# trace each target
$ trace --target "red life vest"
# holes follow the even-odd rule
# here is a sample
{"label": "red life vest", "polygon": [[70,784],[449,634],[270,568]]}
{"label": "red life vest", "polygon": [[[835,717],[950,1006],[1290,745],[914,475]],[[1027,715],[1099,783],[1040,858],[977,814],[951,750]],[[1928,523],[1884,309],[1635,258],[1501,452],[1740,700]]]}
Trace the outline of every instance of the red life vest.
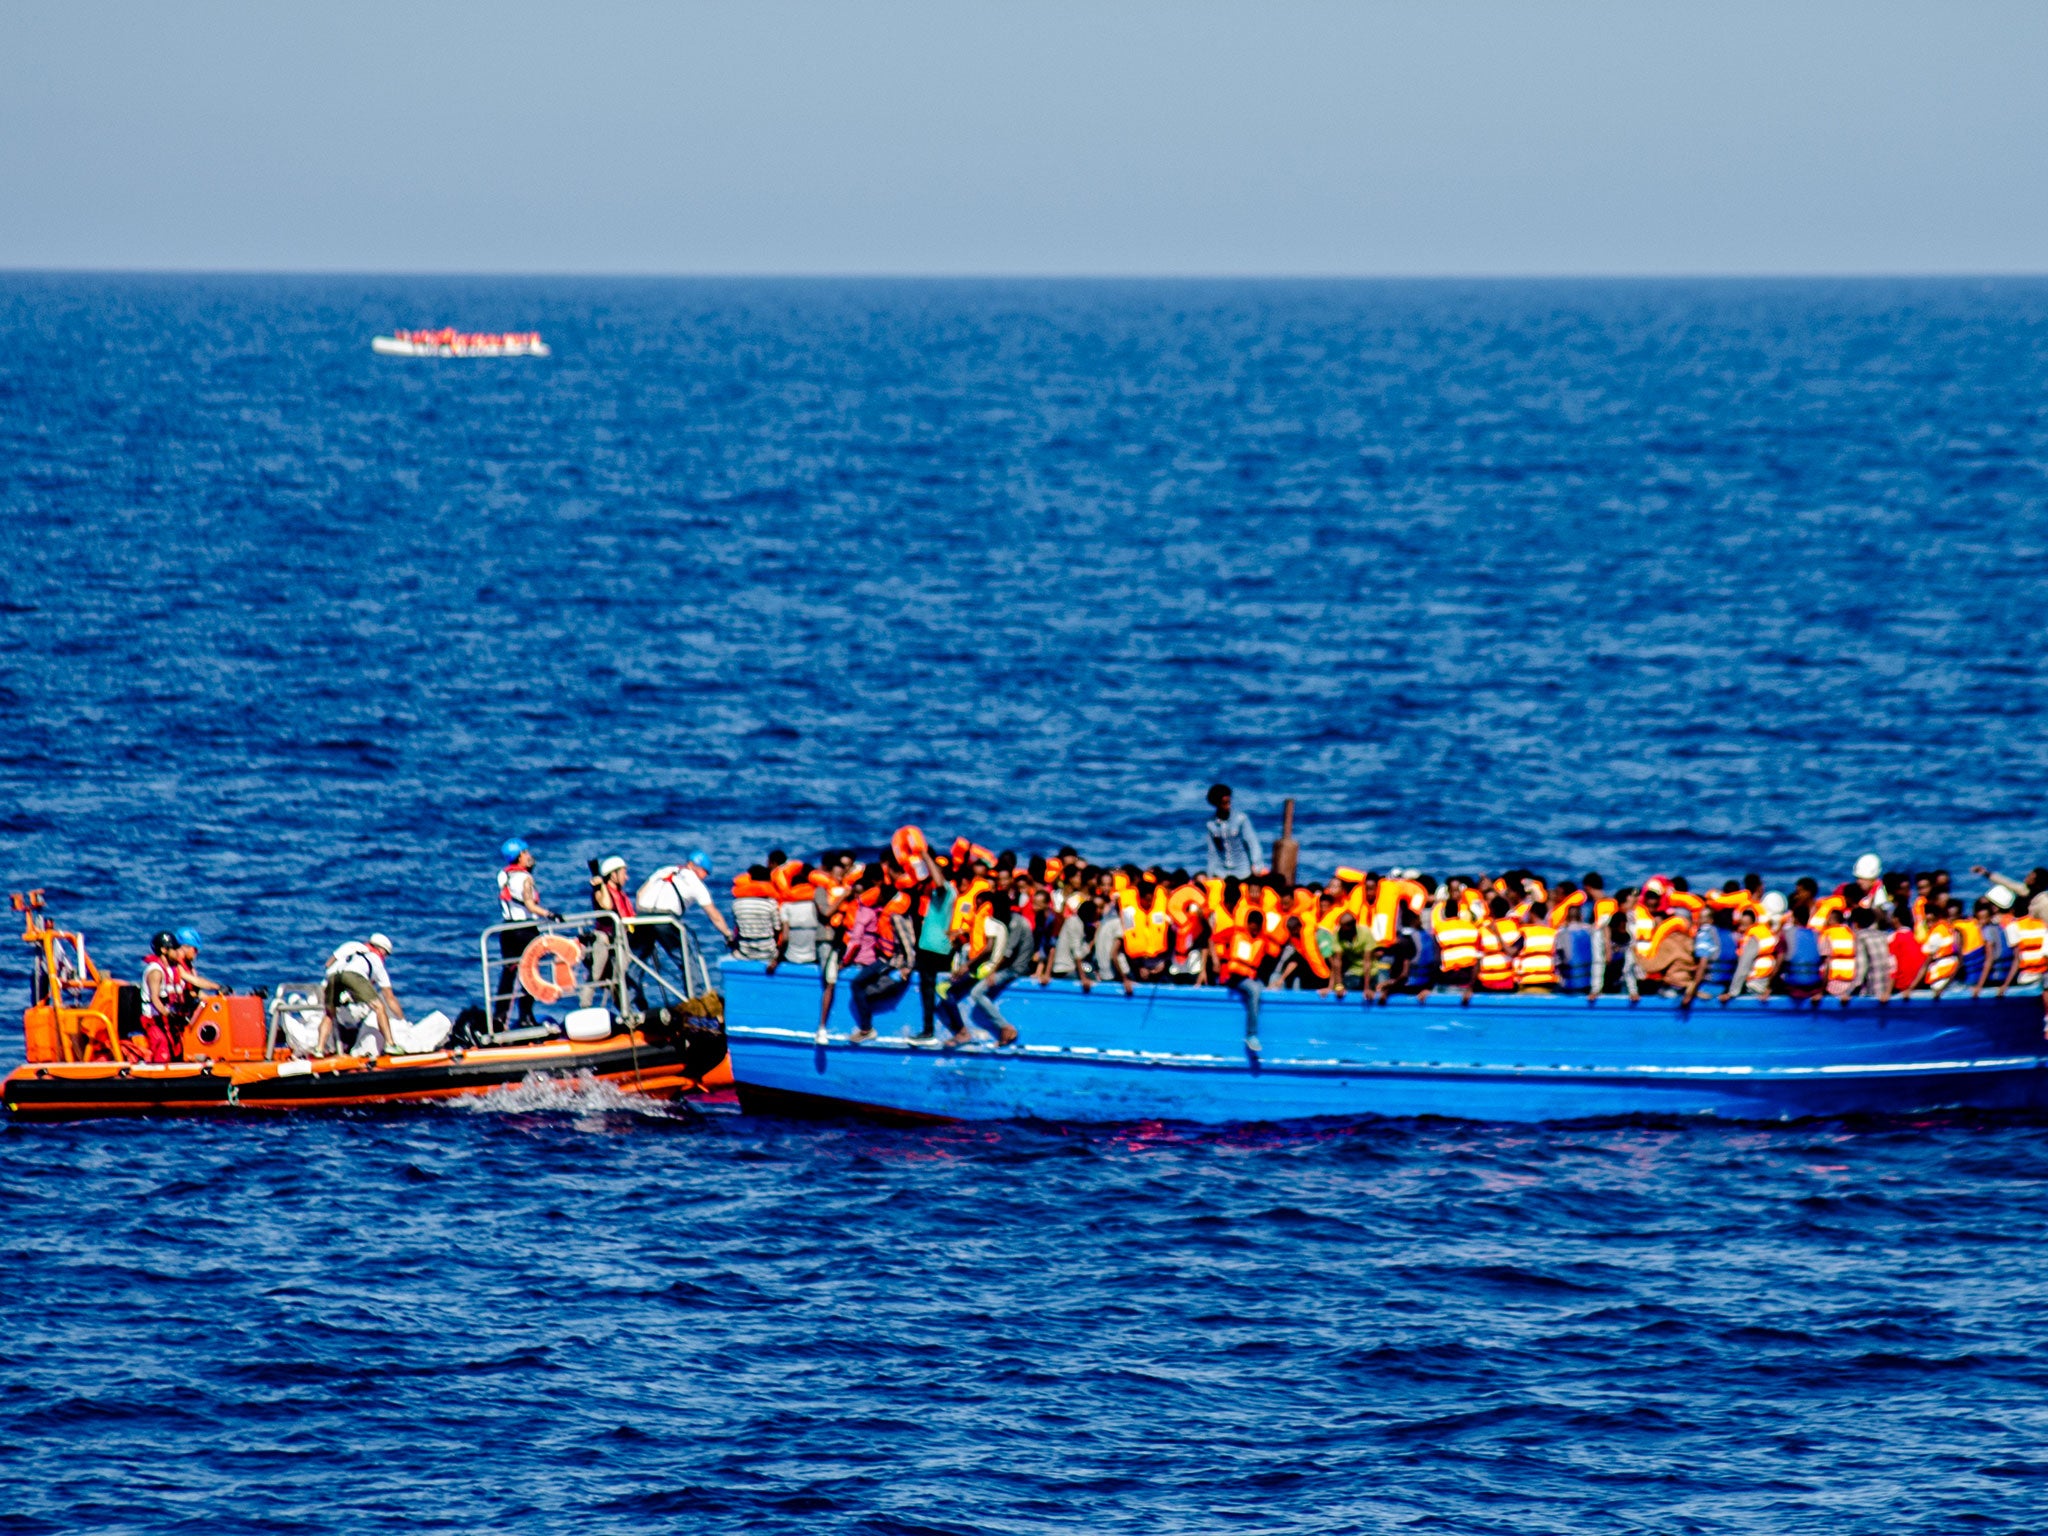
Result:
{"label": "red life vest", "polygon": [[145,1017],[159,1017],[158,1011],[151,1001],[148,983],[149,972],[153,967],[161,974],[160,992],[166,1017],[179,1011],[190,996],[189,974],[180,963],[165,956],[153,954],[146,959],[143,969],[142,1004]]}

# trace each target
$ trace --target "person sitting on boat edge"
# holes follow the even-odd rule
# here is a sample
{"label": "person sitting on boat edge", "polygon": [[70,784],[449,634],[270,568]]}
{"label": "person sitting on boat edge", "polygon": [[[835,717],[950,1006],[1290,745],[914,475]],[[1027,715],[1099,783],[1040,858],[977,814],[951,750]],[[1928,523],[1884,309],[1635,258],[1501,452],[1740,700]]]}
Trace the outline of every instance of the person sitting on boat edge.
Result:
{"label": "person sitting on boat edge", "polygon": [[1052,946],[1042,963],[1037,979],[1042,986],[1055,979],[1077,982],[1084,993],[1092,988],[1093,980],[1088,971],[1090,931],[1099,918],[1099,910],[1093,899],[1085,899],[1060,915]]}
{"label": "person sitting on boat edge", "polygon": [[808,872],[816,935],[814,946],[821,981],[821,994],[817,1033],[820,1044],[824,1042],[844,958],[844,928],[854,915],[849,903],[859,867],[851,851],[829,850],[821,853],[816,867]]}
{"label": "person sitting on boat edge", "polygon": [[1515,984],[1518,991],[1525,994],[1545,995],[1557,992],[1561,980],[1557,962],[1558,929],[1550,922],[1550,901],[1536,897],[1528,903],[1515,956]]}
{"label": "person sitting on boat edge", "polygon": [[780,963],[810,965],[819,963],[820,926],[809,865],[803,859],[790,857],[777,848],[769,854],[769,883],[777,903],[783,935]]}
{"label": "person sitting on boat edge", "polygon": [[1253,909],[1245,913],[1242,919],[1218,930],[1213,936],[1215,971],[1226,988],[1238,994],[1245,1011],[1245,1048],[1254,1056],[1260,1053],[1258,1030],[1263,986],[1262,971],[1268,962],[1263,912]]}
{"label": "person sitting on boat edge", "polygon": [[1404,904],[1395,915],[1396,926],[1392,940],[1375,947],[1372,985],[1366,992],[1365,1001],[1368,1005],[1383,1004],[1394,993],[1412,994],[1426,990],[1434,961],[1433,955],[1424,955],[1424,944],[1429,941],[1421,926],[1421,918]]}
{"label": "person sitting on boat edge", "polygon": [[856,1023],[848,1041],[857,1044],[874,1038],[873,1017],[875,1007],[905,990],[911,978],[916,939],[909,922],[910,899],[907,893],[889,888],[879,867],[869,867],[856,885],[852,914],[844,931],[842,966],[855,968],[847,976],[849,1008]]}
{"label": "person sitting on boat edge", "polygon": [[767,864],[753,864],[735,878],[732,888],[734,937],[734,952],[741,958],[763,962],[771,975],[780,963],[786,939],[786,933]]}
{"label": "person sitting on boat edge", "polygon": [[970,973],[963,960],[952,971],[953,986],[943,1005],[951,1028],[947,1044],[958,1045],[968,1042],[968,1025],[975,1011],[984,1012],[995,1025],[998,1045],[1013,1044],[1019,1033],[1002,1014],[996,1000],[1010,985],[1030,974],[1033,958],[1030,923],[1014,910],[1010,891],[998,889],[988,895],[985,913],[979,918],[986,934],[977,978],[968,992],[964,1008],[954,1000],[960,984]]}
{"label": "person sitting on boat edge", "polygon": [[393,1036],[392,1024],[405,1021],[405,1014],[393,990],[386,964],[394,944],[382,932],[373,932],[366,940],[345,942],[330,956],[325,968],[326,978],[323,990],[323,1024],[317,1053],[330,1056],[345,1047],[352,1054],[364,1057],[385,1055]]}
{"label": "person sitting on boat edge", "polygon": [[502,962],[492,996],[492,1028],[501,1030],[517,997],[519,1024],[524,1027],[534,1024],[534,999],[518,982],[519,964],[525,948],[539,935],[538,921],[555,921],[560,915],[544,906],[533,873],[536,861],[525,839],[511,838],[501,844],[501,855],[506,862],[497,875],[500,922],[511,926],[502,928],[497,938]]}
{"label": "person sitting on boat edge", "polygon": [[[1097,900],[1098,914],[1092,952],[1092,967],[1095,981],[1099,983],[1114,978],[1119,981],[1126,995],[1134,995],[1135,986],[1130,970],[1123,941],[1124,930],[1121,909],[1116,900],[1099,890]],[[1105,871],[1104,884],[1106,888],[1109,877]]]}
{"label": "person sitting on boat edge", "polygon": [[1706,921],[1699,923],[1693,935],[1696,970],[1684,994],[1684,1001],[1690,1005],[1704,988],[1717,996],[1725,995],[1732,987],[1743,946],[1742,940],[1736,932],[1737,908],[1731,901],[1709,906]]}
{"label": "person sitting on boat edge", "polygon": [[1780,970],[1784,942],[1781,930],[1788,907],[1782,893],[1771,891],[1762,894],[1748,926],[1740,933],[1735,966],[1718,999],[1725,1004],[1746,991],[1759,996],[1768,995]]}
{"label": "person sitting on boat edge", "polygon": [[1363,992],[1370,990],[1375,950],[1370,928],[1361,924],[1355,912],[1344,911],[1333,927],[1318,926],[1317,941],[1331,975],[1334,994],[1340,1001],[1351,987]]}
{"label": "person sitting on boat edge", "polygon": [[1631,998],[1667,992],[1689,995],[1704,964],[1695,949],[1695,922],[1692,909],[1669,901],[1669,887],[1646,881],[1634,921],[1637,937],[1631,948],[1624,974],[1626,990]]}

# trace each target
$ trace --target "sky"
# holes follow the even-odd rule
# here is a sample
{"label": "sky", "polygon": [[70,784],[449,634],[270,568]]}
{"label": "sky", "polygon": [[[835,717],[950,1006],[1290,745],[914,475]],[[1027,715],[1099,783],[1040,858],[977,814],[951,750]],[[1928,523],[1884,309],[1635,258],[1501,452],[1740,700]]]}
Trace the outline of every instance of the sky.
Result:
{"label": "sky", "polygon": [[347,4],[0,0],[0,267],[651,274],[1426,275],[1992,273],[2048,271],[2048,4],[1997,0],[1469,3],[1465,0],[1100,0],[576,3],[349,0]]}

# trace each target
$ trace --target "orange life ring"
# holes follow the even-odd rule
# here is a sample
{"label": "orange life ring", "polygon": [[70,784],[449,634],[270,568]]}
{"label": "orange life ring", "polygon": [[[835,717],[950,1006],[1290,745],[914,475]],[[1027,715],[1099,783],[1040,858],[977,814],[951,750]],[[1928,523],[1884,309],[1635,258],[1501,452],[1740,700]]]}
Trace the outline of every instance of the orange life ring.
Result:
{"label": "orange life ring", "polygon": [[575,988],[574,968],[583,960],[583,948],[576,939],[560,934],[545,934],[537,937],[526,946],[519,963],[519,981],[528,993],[543,1004],[552,1004]]}
{"label": "orange life ring", "polygon": [[896,830],[891,839],[891,849],[900,868],[915,881],[922,881],[933,877],[935,872],[930,861],[930,848],[924,833],[915,825],[906,825]]}

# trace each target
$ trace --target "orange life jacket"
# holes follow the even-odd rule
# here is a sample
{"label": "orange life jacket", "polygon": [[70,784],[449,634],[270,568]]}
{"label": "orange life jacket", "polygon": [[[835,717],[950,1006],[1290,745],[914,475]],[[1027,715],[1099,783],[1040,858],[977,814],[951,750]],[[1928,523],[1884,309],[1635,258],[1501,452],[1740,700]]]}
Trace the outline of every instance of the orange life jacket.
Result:
{"label": "orange life jacket", "polygon": [[1174,889],[1167,897],[1167,908],[1172,927],[1174,954],[1177,960],[1185,959],[1193,949],[1200,933],[1207,904],[1203,891],[1191,882]]}
{"label": "orange life jacket", "polygon": [[1439,968],[1445,972],[1461,972],[1476,967],[1480,958],[1480,938],[1478,925],[1462,915],[1451,915],[1439,909],[1434,931],[1439,950]]}
{"label": "orange life jacket", "polygon": [[1478,964],[1478,982],[1481,988],[1493,991],[1513,990],[1515,984],[1515,970],[1512,957],[1506,951],[1507,941],[1499,931],[1499,921],[1485,923],[1479,930],[1480,953]]}
{"label": "orange life jacket", "polygon": [[1125,916],[1130,925],[1124,930],[1123,941],[1126,952],[1134,958],[1149,959],[1165,955],[1171,942],[1172,920],[1168,911],[1166,892],[1155,887],[1150,903],[1141,907],[1135,904],[1126,910]]}
{"label": "orange life jacket", "polygon": [[1558,981],[1555,959],[1556,929],[1543,922],[1532,922],[1523,927],[1521,934],[1522,946],[1515,964],[1517,985],[1524,988],[1555,987]]}
{"label": "orange life jacket", "polygon": [[1857,942],[1854,931],[1845,924],[1838,924],[1823,931],[1821,936],[1825,959],[1825,976],[1830,986],[1846,986],[1853,983],[1856,977]]}
{"label": "orange life jacket", "polygon": [[2016,969],[2013,976],[2013,984],[2023,986],[2040,982],[2048,971],[2048,923],[2029,916],[2017,919],[2011,926]]}
{"label": "orange life jacket", "polygon": [[[978,923],[983,898],[992,887],[992,882],[984,877],[970,882],[957,899],[948,927],[949,937],[957,943],[982,933]],[[978,947],[985,949],[987,944],[983,940]]]}
{"label": "orange life jacket", "polygon": [[1960,968],[1959,937],[1955,928],[1944,918],[1930,926],[1922,940],[1926,961],[1925,984],[1931,987],[1940,987],[1952,981]]}
{"label": "orange life jacket", "polygon": [[1215,938],[1222,976],[1227,980],[1253,977],[1257,975],[1265,956],[1263,936],[1253,934],[1243,925],[1217,931]]}
{"label": "orange life jacket", "polygon": [[1779,933],[1767,923],[1759,922],[1749,927],[1744,937],[1756,941],[1757,951],[1748,977],[1752,983],[1766,983],[1778,973],[1781,959],[1782,939]]}
{"label": "orange life jacket", "polygon": [[1302,934],[1289,936],[1291,944],[1310,972],[1321,981],[1328,982],[1331,978],[1331,970],[1326,958],[1322,955],[1318,941],[1318,928],[1312,923],[1304,922]]}
{"label": "orange life jacket", "polygon": [[1631,908],[1628,920],[1632,943],[1639,961],[1646,961],[1654,948],[1653,937],[1662,919],[1642,904],[1638,903]]}
{"label": "orange life jacket", "polygon": [[1278,893],[1270,887],[1260,887],[1258,899],[1264,920],[1264,936],[1267,955],[1275,959],[1289,946],[1285,924],[1285,915],[1282,910]]}

